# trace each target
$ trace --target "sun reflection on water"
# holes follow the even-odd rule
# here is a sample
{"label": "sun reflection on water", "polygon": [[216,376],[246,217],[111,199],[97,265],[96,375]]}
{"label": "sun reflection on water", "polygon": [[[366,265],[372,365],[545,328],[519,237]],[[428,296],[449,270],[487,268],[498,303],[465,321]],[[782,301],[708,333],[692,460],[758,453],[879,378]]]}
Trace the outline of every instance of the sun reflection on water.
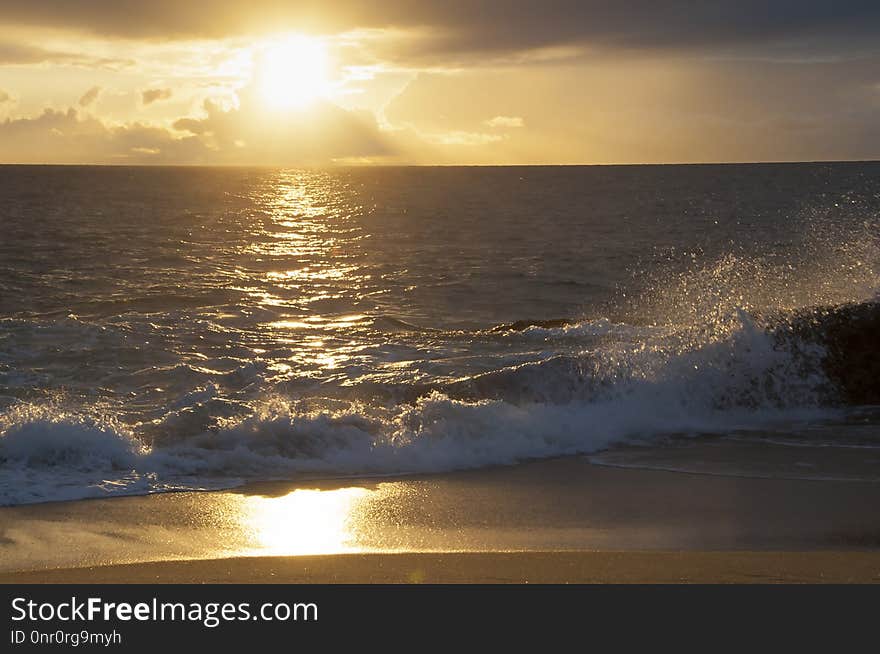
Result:
{"label": "sun reflection on water", "polygon": [[249,345],[263,348],[274,384],[285,379],[319,379],[342,378],[357,368],[359,338],[374,332],[375,303],[364,299],[382,290],[364,265],[369,259],[363,241],[369,236],[359,218],[363,209],[353,201],[350,185],[338,176],[289,170],[280,172],[256,188],[249,199],[256,209],[250,223],[251,237],[239,245],[239,260],[248,262],[244,274],[231,276],[230,290],[243,294],[243,299],[227,321],[234,324],[238,318],[248,326],[259,325],[259,334],[248,333]]}

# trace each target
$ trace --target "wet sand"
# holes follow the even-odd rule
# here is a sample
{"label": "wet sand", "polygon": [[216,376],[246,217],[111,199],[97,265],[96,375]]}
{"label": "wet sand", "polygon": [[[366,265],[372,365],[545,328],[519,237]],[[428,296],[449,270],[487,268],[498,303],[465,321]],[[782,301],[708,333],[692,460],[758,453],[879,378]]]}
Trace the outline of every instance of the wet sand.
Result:
{"label": "wet sand", "polygon": [[598,467],[579,456],[507,467],[420,477],[258,484],[223,492],[182,493],[0,508],[0,583],[58,582],[525,582],[880,582],[880,483],[758,479]]}

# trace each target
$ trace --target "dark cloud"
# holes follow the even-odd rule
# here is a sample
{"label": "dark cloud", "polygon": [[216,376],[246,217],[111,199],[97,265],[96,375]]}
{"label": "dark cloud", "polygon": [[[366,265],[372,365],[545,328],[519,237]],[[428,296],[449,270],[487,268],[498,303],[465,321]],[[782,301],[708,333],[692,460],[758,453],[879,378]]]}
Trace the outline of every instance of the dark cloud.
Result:
{"label": "dark cloud", "polygon": [[422,55],[530,49],[572,43],[618,48],[723,48],[803,41],[810,47],[845,51],[876,38],[880,24],[880,4],[872,0],[622,0],[453,0],[437,1],[389,0],[380,4],[363,0],[310,1],[290,2],[286,0],[194,0],[182,3],[177,0],[77,0],[2,0],[2,22],[74,28],[111,36],[143,38],[214,37],[284,30],[314,30],[333,32],[356,28],[427,28],[432,35],[417,43]]}
{"label": "dark cloud", "polygon": [[[515,50],[566,44],[579,44],[596,48],[621,49],[718,49],[801,43],[814,47],[848,50],[856,38],[871,38],[880,33],[880,4],[861,0],[703,0],[696,2],[689,0],[558,0],[547,3],[514,0],[510,2],[477,2],[481,9],[475,22],[464,20],[451,25],[448,33],[426,41],[423,45],[428,51]],[[466,3],[457,3],[466,15]]]}
{"label": "dark cloud", "polygon": [[144,105],[148,105],[158,101],[170,99],[172,96],[172,90],[168,88],[157,88],[155,89],[147,89],[142,92],[142,101]]}
{"label": "dark cloud", "polygon": [[7,92],[1,89],[0,90],[0,105],[1,105],[8,102],[12,102],[13,99],[11,95]]}
{"label": "dark cloud", "polygon": [[78,102],[81,107],[87,107],[95,102],[100,94],[102,89],[98,86],[94,86],[85,92],[80,98]]}

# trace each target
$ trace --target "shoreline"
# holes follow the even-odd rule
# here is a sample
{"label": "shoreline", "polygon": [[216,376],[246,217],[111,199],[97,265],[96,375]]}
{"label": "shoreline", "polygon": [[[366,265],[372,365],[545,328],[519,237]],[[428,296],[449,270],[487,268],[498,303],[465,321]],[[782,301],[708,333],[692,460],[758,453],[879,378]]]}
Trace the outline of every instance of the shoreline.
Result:
{"label": "shoreline", "polygon": [[203,582],[388,583],[601,582],[640,583],[713,582],[877,582],[880,578],[880,485],[854,481],[825,481],[714,476],[594,465],[584,457],[569,457],[502,467],[421,476],[260,482],[222,491],[181,492],[0,507],[0,583],[165,583],[170,581]]}

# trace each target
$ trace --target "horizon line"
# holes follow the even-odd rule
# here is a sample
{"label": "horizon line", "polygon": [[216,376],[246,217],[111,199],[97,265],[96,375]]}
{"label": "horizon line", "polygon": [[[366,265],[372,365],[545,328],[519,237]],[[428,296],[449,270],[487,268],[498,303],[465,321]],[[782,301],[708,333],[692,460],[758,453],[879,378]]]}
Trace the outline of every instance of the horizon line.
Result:
{"label": "horizon line", "polygon": [[709,161],[683,162],[565,163],[511,163],[507,164],[491,163],[373,163],[332,162],[319,164],[261,164],[243,163],[239,164],[221,163],[144,163],[70,162],[0,162],[0,167],[95,167],[118,168],[178,168],[279,169],[378,168],[507,168],[608,167],[671,166],[726,166],[749,165],[805,165],[828,164],[859,164],[880,163],[880,158],[875,159],[825,159],[803,160]]}

